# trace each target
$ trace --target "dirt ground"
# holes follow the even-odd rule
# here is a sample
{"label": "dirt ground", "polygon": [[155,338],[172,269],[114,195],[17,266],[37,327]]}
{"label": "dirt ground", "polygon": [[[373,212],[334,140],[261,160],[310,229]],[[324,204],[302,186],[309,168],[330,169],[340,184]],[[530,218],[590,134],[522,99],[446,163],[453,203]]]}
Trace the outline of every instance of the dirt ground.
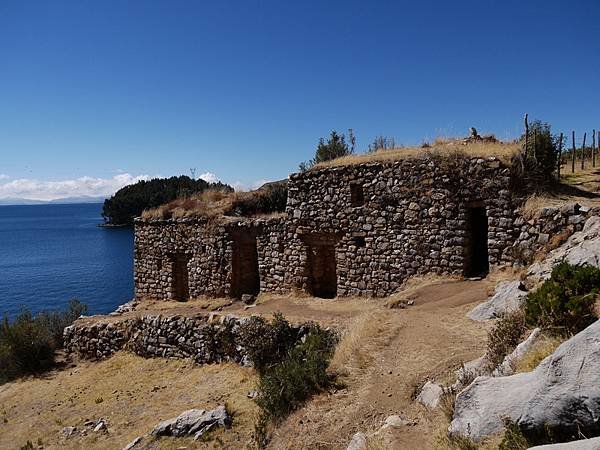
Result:
{"label": "dirt ground", "polygon": [[[486,299],[493,285],[490,280],[468,281],[427,279],[414,282],[391,300],[412,300],[415,304],[402,309],[389,309],[385,305],[390,299],[344,299],[328,300],[289,296],[261,296],[257,306],[247,309],[242,304],[225,301],[200,301],[183,304],[148,304],[132,314],[163,313],[193,314],[219,308],[225,313],[269,315],[280,310],[290,321],[312,320],[335,327],[344,333],[331,367],[338,372],[346,387],[335,392],[319,395],[277,427],[270,449],[345,449],[353,434],[359,431],[369,433],[379,429],[388,415],[398,414],[415,424],[383,435],[383,445],[370,448],[413,449],[435,448],[436,438],[447,423],[441,411],[430,411],[412,400],[414,393],[427,379],[450,382],[460,364],[480,356],[484,351],[488,326],[468,320],[464,315],[476,303]],[[39,438],[44,448],[120,449],[137,436],[147,433],[160,421],[192,408],[210,409],[225,402],[234,412],[234,428],[214,434],[210,442],[194,443],[189,440],[160,439],[148,448],[245,448],[249,443],[258,408],[246,395],[255,388],[256,379],[253,371],[230,364],[197,367],[188,362],[157,359],[147,360],[125,353],[120,353],[100,363],[82,362],[40,378],[19,381],[0,386],[0,449],[19,448],[29,440],[35,445]],[[105,417],[109,422],[109,434],[88,433],[85,437],[61,438],[60,431],[67,426],[82,427],[85,421]]]}

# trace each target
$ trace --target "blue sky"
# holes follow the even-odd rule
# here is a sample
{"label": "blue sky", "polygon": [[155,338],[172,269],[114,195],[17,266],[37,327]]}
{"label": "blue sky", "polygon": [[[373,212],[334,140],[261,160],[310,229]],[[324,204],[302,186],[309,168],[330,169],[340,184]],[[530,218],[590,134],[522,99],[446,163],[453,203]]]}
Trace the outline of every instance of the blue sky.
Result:
{"label": "blue sky", "polygon": [[333,130],[355,129],[360,150],[379,134],[396,138],[396,142],[414,144],[440,136],[466,135],[470,126],[508,139],[520,134],[523,112],[551,123],[559,131],[600,129],[600,1],[584,1],[350,1],[109,1],[0,1],[0,197],[54,198],[60,195],[105,193],[140,176],[187,174],[195,166],[198,174],[209,172],[226,182],[251,186],[263,180],[281,179],[312,155],[318,139]]}

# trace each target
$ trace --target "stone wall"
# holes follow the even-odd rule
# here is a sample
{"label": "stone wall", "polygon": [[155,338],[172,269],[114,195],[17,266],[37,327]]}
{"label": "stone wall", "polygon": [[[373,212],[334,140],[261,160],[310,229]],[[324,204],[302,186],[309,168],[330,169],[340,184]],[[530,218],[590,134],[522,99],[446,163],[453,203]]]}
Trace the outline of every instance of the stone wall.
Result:
{"label": "stone wall", "polygon": [[[144,357],[156,357],[192,359],[198,364],[215,363],[225,361],[232,361],[243,364],[250,364],[249,360],[245,353],[243,343],[239,333],[240,329],[251,321],[251,317],[240,318],[230,315],[209,314],[188,317],[177,315],[170,316],[152,315],[129,319],[108,320],[102,319],[96,320],[92,323],[77,323],[64,330],[64,347],[67,354],[83,359],[99,360],[110,356],[119,350],[127,350]],[[306,329],[299,326],[297,328],[299,339]]]}
{"label": "stone wall", "polygon": [[[307,263],[311,237],[316,232],[326,234],[335,240],[338,286],[337,295],[384,296],[394,292],[407,277],[426,273],[449,274],[463,274],[469,244],[468,223],[469,206],[480,205],[486,208],[488,218],[489,260],[491,264],[498,264],[514,238],[514,208],[509,190],[510,172],[496,159],[457,159],[452,160],[422,159],[339,167],[290,176],[288,203],[289,226],[287,236],[289,260],[288,285],[311,291],[311,276]],[[362,191],[362,203],[353,202],[352,196],[355,185]]]}
{"label": "stone wall", "polygon": [[[574,206],[560,210],[548,208],[532,220],[524,219],[519,210],[522,201],[511,192],[510,170],[496,158],[425,158],[371,163],[328,168],[290,175],[288,186],[288,201],[285,216],[273,218],[223,218],[219,221],[204,218],[157,221],[136,221],[135,280],[136,298],[172,299],[182,294],[194,298],[202,295],[239,297],[244,293],[270,292],[281,293],[298,290],[320,297],[350,296],[386,296],[395,292],[408,277],[433,273],[443,275],[473,275],[483,246],[489,266],[526,262],[555,235],[571,232],[581,226],[586,213]],[[188,289],[177,289],[182,259]],[[476,232],[478,213],[488,227],[480,237]]]}
{"label": "stone wall", "polygon": [[545,207],[528,218],[517,213],[514,225],[518,235],[513,244],[508,250],[503,260],[508,263],[530,263],[536,253],[545,249],[551,249],[562,243],[573,233],[582,230],[587,219],[593,215],[600,215],[600,209],[585,207],[575,203],[571,203],[560,207]]}
{"label": "stone wall", "polygon": [[233,256],[236,247],[235,236],[239,234],[255,233],[256,237],[257,261],[261,290],[273,292],[283,292],[284,267],[281,260],[283,241],[284,221],[278,218],[239,219],[223,223],[219,223],[202,218],[194,219],[180,219],[136,221],[135,228],[134,278],[136,298],[176,299],[175,261],[177,256],[183,256],[187,261],[189,297],[195,298],[202,295],[213,296],[229,296],[233,294]]}

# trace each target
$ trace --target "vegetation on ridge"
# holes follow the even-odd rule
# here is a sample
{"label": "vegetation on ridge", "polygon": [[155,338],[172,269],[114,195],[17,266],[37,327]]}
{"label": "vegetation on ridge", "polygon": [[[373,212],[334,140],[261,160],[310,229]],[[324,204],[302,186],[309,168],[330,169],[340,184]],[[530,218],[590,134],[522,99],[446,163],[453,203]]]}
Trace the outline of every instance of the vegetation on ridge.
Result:
{"label": "vegetation on ridge", "polygon": [[102,215],[107,225],[132,225],[134,218],[140,216],[144,210],[157,207],[170,202],[178,198],[185,198],[205,191],[210,189],[225,192],[233,192],[233,188],[223,183],[209,183],[201,179],[193,179],[187,176],[165,178],[158,178],[147,181],[140,181],[134,184],[123,187],[110,198],[104,201]]}
{"label": "vegetation on ridge", "polygon": [[62,312],[52,312],[44,311],[34,317],[30,311],[25,309],[11,322],[6,315],[0,325],[0,384],[24,375],[40,373],[51,368],[55,361],[55,352],[63,346],[63,329],[70,325],[81,315],[87,313],[87,306],[76,300],[71,300],[67,310]]}

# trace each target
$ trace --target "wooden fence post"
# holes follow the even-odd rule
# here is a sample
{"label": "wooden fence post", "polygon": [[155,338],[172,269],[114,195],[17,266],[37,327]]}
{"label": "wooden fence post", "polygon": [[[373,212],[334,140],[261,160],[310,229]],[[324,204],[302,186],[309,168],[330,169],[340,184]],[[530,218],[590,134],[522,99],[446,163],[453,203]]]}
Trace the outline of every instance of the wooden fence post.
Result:
{"label": "wooden fence post", "polygon": [[572,173],[576,172],[575,171],[576,154],[575,139],[575,133],[573,130],[572,135]]}
{"label": "wooden fence post", "polygon": [[586,136],[587,133],[584,132],[584,135],[583,140],[581,153],[582,157],[581,164],[581,169],[584,169],[585,154],[585,150]]}
{"label": "wooden fence post", "polygon": [[527,159],[529,134],[528,114],[526,113],[524,118],[525,132],[525,159]]}
{"label": "wooden fence post", "polygon": [[[593,130],[592,141],[592,166],[594,169],[596,165],[595,161],[596,151],[595,153],[596,147],[596,130]],[[600,146],[600,141],[599,144]]]}
{"label": "wooden fence post", "polygon": [[563,137],[563,133],[561,133],[559,139],[558,161],[557,166],[557,178],[559,182],[560,180],[560,175],[562,160],[562,149]]}

